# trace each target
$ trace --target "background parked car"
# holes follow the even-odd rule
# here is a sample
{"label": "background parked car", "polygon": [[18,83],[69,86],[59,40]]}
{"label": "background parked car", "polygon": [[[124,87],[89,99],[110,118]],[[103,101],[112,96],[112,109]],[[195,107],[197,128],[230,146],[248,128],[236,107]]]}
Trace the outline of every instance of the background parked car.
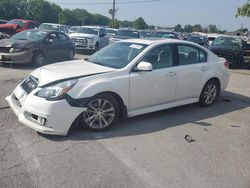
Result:
{"label": "background parked car", "polygon": [[207,48],[209,46],[209,42],[207,37],[205,36],[203,36],[195,34],[190,34],[187,38],[187,40],[198,44]]}
{"label": "background parked car", "polygon": [[235,68],[239,68],[244,67],[244,60],[243,56],[244,52],[244,46],[245,42],[239,38],[238,37],[226,36],[222,36],[217,38],[213,41],[213,42],[210,47],[210,50],[220,57],[224,57],[226,59],[231,63],[230,67]]}
{"label": "background parked car", "polygon": [[73,59],[75,51],[74,43],[67,35],[60,32],[36,29],[34,30],[26,30],[16,34],[11,37],[12,38],[0,40],[0,63],[33,63],[39,66],[44,64],[48,62],[52,62],[61,60],[66,59]]}
{"label": "background parked car", "polygon": [[0,24],[5,24],[9,21],[6,20],[0,20]]}
{"label": "background parked car", "polygon": [[16,33],[23,31],[27,29],[31,29],[38,28],[38,27],[40,24],[39,22],[31,20],[17,19],[13,19],[4,24],[0,24],[0,32],[10,35],[10,36],[15,34]]}
{"label": "background parked car", "polygon": [[223,35],[217,34],[207,34],[208,42],[209,40],[209,45],[211,45],[214,40],[219,37]]}
{"label": "background parked car", "polygon": [[76,30],[80,28],[82,26],[71,26],[69,29],[69,33],[73,33],[77,31]]}
{"label": "background parked car", "polygon": [[140,38],[150,38],[151,36],[151,32],[150,31],[140,30],[139,32]]}
{"label": "background parked car", "polygon": [[250,68],[250,41],[247,41],[244,46],[244,67],[246,68]]}
{"label": "background parked car", "polygon": [[76,30],[75,33],[72,33],[68,35],[74,40],[75,44],[77,50],[83,50],[87,49],[97,51],[102,48],[108,45],[108,39],[106,30],[104,27],[94,26],[82,26],[82,27]]}
{"label": "background parked car", "polygon": [[109,37],[116,36],[118,31],[118,29],[110,28],[106,28],[107,34]]}
{"label": "background parked car", "polygon": [[152,33],[152,38],[168,38],[175,39],[179,39],[178,35],[174,32],[168,31],[156,31]]}
{"label": "background parked car", "polygon": [[118,34],[114,36],[109,38],[109,43],[111,43],[119,41],[123,39],[128,39],[139,38],[139,36],[140,36],[138,31],[133,29],[119,29],[117,33]]}
{"label": "background parked car", "polygon": [[49,30],[53,31],[57,31],[67,34],[69,33],[69,30],[67,26],[65,25],[50,23],[42,23],[38,28],[38,29]]}

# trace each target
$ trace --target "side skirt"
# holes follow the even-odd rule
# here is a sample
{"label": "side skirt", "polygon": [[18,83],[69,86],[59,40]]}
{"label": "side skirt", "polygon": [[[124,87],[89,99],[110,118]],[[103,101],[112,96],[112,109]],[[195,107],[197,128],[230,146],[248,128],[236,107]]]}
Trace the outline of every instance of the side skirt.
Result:
{"label": "side skirt", "polygon": [[130,111],[128,113],[128,117],[131,117],[139,115],[153,112],[162,110],[171,108],[184,105],[194,103],[199,102],[199,98],[194,98],[192,99],[186,99],[181,101],[177,101],[169,103],[159,105],[150,107],[148,107],[136,110]]}

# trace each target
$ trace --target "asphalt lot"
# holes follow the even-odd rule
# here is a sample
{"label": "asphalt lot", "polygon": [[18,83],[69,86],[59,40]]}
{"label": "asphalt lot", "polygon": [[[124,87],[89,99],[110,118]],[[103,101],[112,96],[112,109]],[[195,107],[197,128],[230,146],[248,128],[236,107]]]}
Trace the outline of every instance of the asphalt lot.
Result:
{"label": "asphalt lot", "polygon": [[[67,137],[42,135],[20,124],[12,111],[4,100],[5,96],[9,95],[18,83],[35,68],[31,66],[15,66],[11,67],[0,65],[0,187],[19,187],[28,188],[33,187],[52,188],[85,187],[83,188],[96,187],[114,188],[127,187],[143,188],[150,187],[163,187],[210,188],[214,187],[227,188],[250,188],[250,182],[250,70],[232,72],[229,85],[227,89],[212,107],[203,108],[196,104],[188,105],[132,118],[120,123],[108,132],[98,133],[89,132],[81,127],[75,127]],[[195,141],[190,143],[183,139],[188,133]],[[86,56],[77,54],[78,59]]]}

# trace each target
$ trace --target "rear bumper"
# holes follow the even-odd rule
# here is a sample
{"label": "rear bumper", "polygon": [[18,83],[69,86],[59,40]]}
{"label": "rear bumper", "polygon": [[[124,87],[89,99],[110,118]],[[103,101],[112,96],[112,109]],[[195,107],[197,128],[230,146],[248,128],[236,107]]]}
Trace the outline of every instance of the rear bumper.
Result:
{"label": "rear bumper", "polygon": [[5,63],[22,64],[31,63],[32,61],[32,54],[27,51],[22,51],[24,52],[10,53],[0,53],[0,63]]}

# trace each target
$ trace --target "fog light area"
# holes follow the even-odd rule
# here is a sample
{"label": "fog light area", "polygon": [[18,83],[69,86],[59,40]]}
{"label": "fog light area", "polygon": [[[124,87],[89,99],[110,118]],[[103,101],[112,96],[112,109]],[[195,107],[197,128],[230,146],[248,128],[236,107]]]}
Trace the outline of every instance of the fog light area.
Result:
{"label": "fog light area", "polygon": [[33,114],[29,112],[25,111],[24,114],[24,115],[26,118],[27,119],[42,126],[48,127],[50,128],[52,127],[49,127],[47,123],[47,119],[43,117]]}

